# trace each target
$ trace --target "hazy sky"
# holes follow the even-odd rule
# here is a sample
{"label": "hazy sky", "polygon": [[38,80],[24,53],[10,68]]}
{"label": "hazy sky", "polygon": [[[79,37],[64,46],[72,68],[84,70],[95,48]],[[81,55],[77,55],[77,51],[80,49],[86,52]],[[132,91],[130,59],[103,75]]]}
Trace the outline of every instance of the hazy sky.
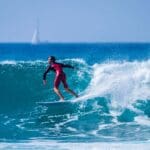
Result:
{"label": "hazy sky", "polygon": [[30,42],[32,38],[33,33],[36,26],[36,21],[38,18],[39,22],[40,38],[42,42],[43,41],[47,40],[50,42],[120,42],[138,42],[136,41],[144,42],[150,42],[150,0],[0,0],[0,42]]}

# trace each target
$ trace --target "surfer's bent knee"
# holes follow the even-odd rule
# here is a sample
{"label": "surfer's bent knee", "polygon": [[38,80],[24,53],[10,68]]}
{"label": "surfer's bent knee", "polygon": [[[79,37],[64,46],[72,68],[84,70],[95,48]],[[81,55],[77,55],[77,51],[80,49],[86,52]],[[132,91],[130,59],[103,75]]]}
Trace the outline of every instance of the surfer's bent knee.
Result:
{"label": "surfer's bent knee", "polygon": [[52,88],[55,90],[53,91],[57,91],[60,90],[56,87]]}

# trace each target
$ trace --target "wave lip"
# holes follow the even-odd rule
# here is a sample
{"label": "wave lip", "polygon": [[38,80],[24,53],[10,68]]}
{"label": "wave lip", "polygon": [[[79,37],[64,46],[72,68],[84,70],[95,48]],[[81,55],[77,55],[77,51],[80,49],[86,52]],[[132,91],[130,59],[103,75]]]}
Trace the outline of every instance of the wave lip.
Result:
{"label": "wave lip", "polygon": [[111,99],[112,105],[115,109],[115,107],[119,107],[123,108],[132,105],[136,100],[141,99],[145,100],[150,99],[150,92],[149,94],[150,88],[150,74],[149,70],[150,66],[150,61],[146,61],[140,62],[137,61],[133,62],[113,62],[98,64],[94,64],[92,68],[92,73],[91,80],[86,90],[85,91],[85,95],[89,95],[87,96],[91,98],[98,97],[106,97],[110,99]]}
{"label": "wave lip", "polygon": [[32,61],[33,60],[29,61],[31,60],[26,61],[22,60],[17,61],[15,60],[2,60],[4,61],[0,61],[0,65],[11,65],[24,64],[36,64],[41,63],[45,63],[47,62],[42,60],[38,60]]}

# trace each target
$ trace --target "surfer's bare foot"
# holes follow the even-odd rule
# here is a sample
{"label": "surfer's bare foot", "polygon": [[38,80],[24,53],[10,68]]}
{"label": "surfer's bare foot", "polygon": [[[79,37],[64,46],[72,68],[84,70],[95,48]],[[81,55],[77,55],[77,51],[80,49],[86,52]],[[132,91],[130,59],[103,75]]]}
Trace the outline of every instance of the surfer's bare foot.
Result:
{"label": "surfer's bare foot", "polygon": [[60,101],[64,101],[64,97],[63,100],[61,97]]}
{"label": "surfer's bare foot", "polygon": [[77,98],[78,96],[74,91],[68,88],[65,88],[65,90],[73,95]]}

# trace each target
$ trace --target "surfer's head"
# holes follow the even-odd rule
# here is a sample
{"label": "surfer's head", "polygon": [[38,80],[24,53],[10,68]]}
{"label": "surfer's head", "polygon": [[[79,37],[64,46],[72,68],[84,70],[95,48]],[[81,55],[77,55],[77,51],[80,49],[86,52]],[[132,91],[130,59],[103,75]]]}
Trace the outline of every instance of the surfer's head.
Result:
{"label": "surfer's head", "polygon": [[49,63],[54,63],[56,60],[57,59],[53,56],[49,56],[48,59],[48,63],[51,64]]}

